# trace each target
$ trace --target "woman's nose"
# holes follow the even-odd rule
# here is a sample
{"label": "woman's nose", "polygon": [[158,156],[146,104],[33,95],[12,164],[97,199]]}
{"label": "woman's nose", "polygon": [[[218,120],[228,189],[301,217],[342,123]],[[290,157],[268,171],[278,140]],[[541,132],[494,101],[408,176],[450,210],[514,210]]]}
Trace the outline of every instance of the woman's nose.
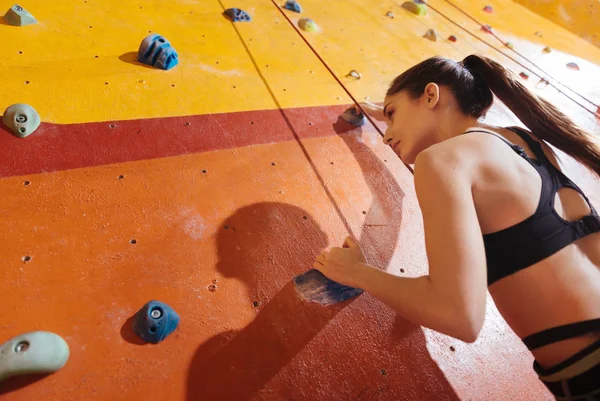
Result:
{"label": "woman's nose", "polygon": [[392,143],[393,137],[391,133],[389,128],[387,129],[386,130],[383,138],[383,142],[388,145]]}

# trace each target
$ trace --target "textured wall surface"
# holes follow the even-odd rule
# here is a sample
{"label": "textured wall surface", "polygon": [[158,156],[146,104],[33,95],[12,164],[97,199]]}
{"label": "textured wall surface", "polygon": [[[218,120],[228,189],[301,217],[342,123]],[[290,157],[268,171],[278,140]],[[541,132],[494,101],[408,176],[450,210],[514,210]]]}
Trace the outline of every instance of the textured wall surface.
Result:
{"label": "textured wall surface", "polygon": [[597,0],[513,0],[521,4],[558,25],[576,34],[585,40],[600,48],[600,28],[598,24],[600,20],[600,2]]}

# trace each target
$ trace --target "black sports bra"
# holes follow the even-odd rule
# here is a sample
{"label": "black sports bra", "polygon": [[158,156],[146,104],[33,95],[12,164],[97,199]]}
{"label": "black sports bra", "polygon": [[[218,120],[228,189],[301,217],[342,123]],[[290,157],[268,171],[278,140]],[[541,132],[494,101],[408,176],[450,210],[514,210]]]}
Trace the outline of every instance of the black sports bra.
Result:
{"label": "black sports bra", "polygon": [[[550,256],[575,241],[590,234],[600,231],[600,217],[580,188],[564,174],[551,163],[544,153],[540,143],[535,140],[522,129],[515,127],[509,127],[508,129],[520,136],[528,145],[538,159],[532,159],[526,154],[523,148],[510,142],[501,136],[487,131],[470,130],[464,133],[480,132],[495,135],[506,143],[518,154],[530,163],[540,175],[542,179],[541,194],[537,208],[533,215],[511,227],[492,233],[483,236],[487,263],[488,285],[528,267]],[[559,189],[564,187],[571,188],[580,193],[589,205],[591,213],[576,221],[568,221],[564,219],[555,211],[554,206],[555,195]]]}

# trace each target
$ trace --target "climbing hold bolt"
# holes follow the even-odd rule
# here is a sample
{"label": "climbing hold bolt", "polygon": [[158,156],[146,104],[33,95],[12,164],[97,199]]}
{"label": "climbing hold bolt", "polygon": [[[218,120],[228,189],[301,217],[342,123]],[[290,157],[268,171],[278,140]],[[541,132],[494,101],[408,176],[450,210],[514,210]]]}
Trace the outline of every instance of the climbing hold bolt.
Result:
{"label": "climbing hold bolt", "polygon": [[395,17],[393,12],[392,11],[388,11],[386,14],[386,16],[393,19]]}
{"label": "climbing hold bolt", "polygon": [[157,34],[149,34],[141,43],[138,52],[137,60],[142,63],[156,67],[165,70],[169,70],[178,64],[178,55],[176,51],[165,37]]}
{"label": "climbing hold bolt", "polygon": [[432,41],[437,41],[437,34],[435,30],[434,29],[430,29],[422,36]]}
{"label": "climbing hold bolt", "polygon": [[229,18],[232,22],[250,22],[251,18],[249,14],[242,10],[237,8],[231,8],[224,11],[224,15]]}
{"label": "climbing hold bolt", "polygon": [[403,8],[414,14],[419,16],[423,16],[427,14],[427,7],[425,3],[418,2],[414,1],[407,1],[402,4]]}
{"label": "climbing hold bolt", "polygon": [[299,13],[303,12],[302,11],[300,4],[295,0],[287,0],[284,6],[285,9]]}
{"label": "climbing hold bolt", "polygon": [[176,312],[170,306],[158,301],[150,301],[143,306],[133,317],[133,331],[141,338],[145,341],[156,344],[163,340],[176,329],[180,319]]}
{"label": "climbing hold bolt", "polygon": [[507,42],[505,43],[506,47],[507,47],[514,50],[514,46],[511,42]]}
{"label": "climbing hold bolt", "polygon": [[536,36],[541,37],[543,36],[542,32],[540,31],[536,31],[535,34]]}
{"label": "climbing hold bolt", "polygon": [[351,70],[347,75],[348,76],[356,79],[360,79],[362,78],[362,74],[359,72],[355,70]]}
{"label": "climbing hold bolt", "polygon": [[493,13],[494,11],[492,6],[490,5],[486,5],[483,9],[484,12],[489,13]]}
{"label": "climbing hold bolt", "polygon": [[522,72],[518,75],[525,80],[528,80],[529,79],[529,75],[524,72]]}
{"label": "climbing hold bolt", "polygon": [[10,25],[17,26],[22,26],[35,24],[39,22],[26,10],[22,7],[15,4],[5,13],[4,18],[6,22]]}
{"label": "climbing hold bolt", "polygon": [[482,26],[481,30],[487,33],[491,33],[490,34],[494,31],[492,31],[492,27],[491,26],[486,24],[487,25],[482,25]]}
{"label": "climbing hold bolt", "polygon": [[580,69],[580,68],[577,64],[573,62],[570,62],[566,64],[566,67],[571,70],[579,71]]}
{"label": "climbing hold bolt", "polygon": [[456,36],[452,35],[451,34],[448,38],[449,41],[452,42],[457,42],[457,40]]}
{"label": "climbing hold bolt", "polygon": [[36,130],[40,124],[40,117],[34,108],[26,104],[15,104],[8,107],[3,114],[3,123],[14,135],[20,138],[25,138]]}
{"label": "climbing hold bolt", "polygon": [[27,374],[46,374],[55,372],[62,368],[66,363],[69,357],[69,347],[65,340],[61,337],[51,332],[39,331],[24,334],[14,337],[4,344],[0,345],[0,382],[9,377]]}
{"label": "climbing hold bolt", "polygon": [[366,119],[363,113],[358,113],[354,106],[349,107],[344,113],[340,115],[341,118],[346,121],[353,125],[358,126],[362,126],[366,123]]}
{"label": "climbing hold bolt", "polygon": [[311,19],[307,18],[303,18],[298,21],[298,26],[299,24],[300,28],[306,31],[311,32],[318,30],[318,25]]}
{"label": "climbing hold bolt", "polygon": [[546,54],[551,52],[552,51],[550,47],[545,47],[542,51],[543,53],[547,53]]}

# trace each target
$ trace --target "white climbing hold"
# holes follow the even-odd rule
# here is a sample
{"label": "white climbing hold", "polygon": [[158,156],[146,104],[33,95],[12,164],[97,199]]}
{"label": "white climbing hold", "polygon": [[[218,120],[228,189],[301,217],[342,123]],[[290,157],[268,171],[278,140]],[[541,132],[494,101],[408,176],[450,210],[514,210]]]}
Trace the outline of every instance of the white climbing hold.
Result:
{"label": "white climbing hold", "polygon": [[359,72],[355,70],[351,70],[347,75],[348,76],[356,79],[360,79],[362,78],[362,74]]}
{"label": "white climbing hold", "polygon": [[37,331],[20,335],[11,339],[7,342],[0,346],[0,382],[5,379],[14,376],[19,375],[36,373],[40,374],[56,372],[65,365],[69,357],[69,348],[67,342],[61,337],[51,332]]}

